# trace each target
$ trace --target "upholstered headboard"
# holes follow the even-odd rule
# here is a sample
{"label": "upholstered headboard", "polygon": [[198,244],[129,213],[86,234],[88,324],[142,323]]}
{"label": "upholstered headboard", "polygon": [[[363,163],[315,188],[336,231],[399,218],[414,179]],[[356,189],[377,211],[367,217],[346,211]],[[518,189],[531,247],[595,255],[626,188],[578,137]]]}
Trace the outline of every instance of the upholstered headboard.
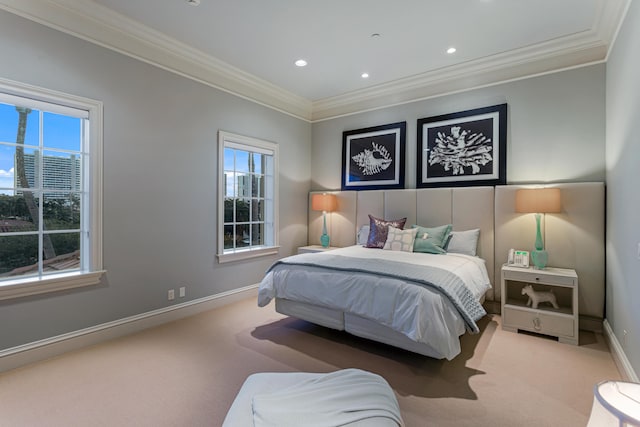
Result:
{"label": "upholstered headboard", "polygon": [[[368,214],[388,220],[407,216],[407,224],[417,224],[429,227],[451,223],[454,230],[481,229],[477,255],[485,259],[493,288],[486,296],[487,301],[500,301],[500,269],[506,261],[509,248],[532,250],[535,238],[535,220],[533,214],[520,214],[515,212],[515,194],[518,188],[529,187],[522,185],[508,185],[492,187],[472,187],[363,191],[337,191],[338,210],[327,215],[327,225],[333,246],[343,247],[355,244],[357,231],[361,225],[369,225]],[[605,235],[605,188],[603,182],[589,183],[566,183],[545,185],[561,188],[562,212],[558,214],[547,214],[543,221],[543,236],[549,256],[549,265],[575,269],[579,279],[579,310],[581,317],[581,327],[596,329],[604,315]],[[309,244],[319,244],[322,227],[322,212],[312,210],[309,196],[309,219],[308,238]],[[587,317],[597,321],[593,325],[584,325]]]}
{"label": "upholstered headboard", "polygon": [[[343,247],[355,244],[357,231],[362,225],[369,225],[369,214],[379,218],[392,219],[407,217],[407,225],[416,224],[428,227],[451,224],[456,231],[480,228],[480,235],[478,246],[478,255],[485,259],[492,285],[496,283],[494,276],[494,187],[466,187],[461,188],[410,189],[402,190],[356,191],[330,192],[337,195],[338,203],[337,211],[327,215],[327,225],[331,239],[331,246]],[[309,244],[319,244],[322,228],[322,212],[313,211],[309,204]],[[491,293],[486,296],[492,300]]]}

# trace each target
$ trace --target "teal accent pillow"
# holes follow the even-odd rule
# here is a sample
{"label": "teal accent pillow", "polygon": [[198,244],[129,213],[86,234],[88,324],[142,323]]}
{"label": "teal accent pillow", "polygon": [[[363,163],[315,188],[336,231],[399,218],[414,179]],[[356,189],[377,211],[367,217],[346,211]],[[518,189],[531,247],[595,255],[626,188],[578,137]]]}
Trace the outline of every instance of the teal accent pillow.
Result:
{"label": "teal accent pillow", "polygon": [[413,225],[412,228],[418,228],[414,242],[414,252],[419,252],[437,254],[442,254],[446,253],[445,246],[448,240],[452,227],[451,223],[443,226],[433,227],[422,227],[417,225]]}

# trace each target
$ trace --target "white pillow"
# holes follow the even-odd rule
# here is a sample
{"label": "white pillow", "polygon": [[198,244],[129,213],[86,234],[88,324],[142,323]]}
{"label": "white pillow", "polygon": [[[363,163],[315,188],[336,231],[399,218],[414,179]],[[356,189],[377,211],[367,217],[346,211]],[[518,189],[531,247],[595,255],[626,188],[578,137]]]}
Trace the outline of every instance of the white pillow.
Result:
{"label": "white pillow", "polygon": [[370,226],[368,225],[365,225],[361,226],[357,233],[357,242],[355,242],[359,245],[366,245],[370,231]]}
{"label": "white pillow", "polygon": [[452,253],[459,253],[474,256],[476,256],[478,239],[479,239],[480,229],[471,229],[473,230],[459,231],[451,231],[449,242],[446,247],[446,251]]}
{"label": "white pillow", "polygon": [[413,252],[413,249],[415,237],[418,230],[417,228],[402,230],[389,225],[388,230],[387,238],[383,248],[385,250]]}

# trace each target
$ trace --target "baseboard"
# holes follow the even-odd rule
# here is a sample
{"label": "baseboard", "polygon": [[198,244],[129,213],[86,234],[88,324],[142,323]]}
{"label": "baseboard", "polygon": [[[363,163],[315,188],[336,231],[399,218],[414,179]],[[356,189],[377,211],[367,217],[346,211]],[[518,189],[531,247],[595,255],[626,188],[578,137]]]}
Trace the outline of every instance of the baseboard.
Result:
{"label": "baseboard", "polygon": [[85,347],[126,335],[213,309],[253,296],[257,296],[258,284],[242,288],[148,312],[68,333],[0,351],[0,372],[11,370],[25,365],[54,357],[70,351]]}
{"label": "baseboard", "polygon": [[625,354],[623,349],[607,320],[605,319],[603,323],[604,330],[604,334],[612,354],[614,361],[624,380],[638,383],[638,377]]}

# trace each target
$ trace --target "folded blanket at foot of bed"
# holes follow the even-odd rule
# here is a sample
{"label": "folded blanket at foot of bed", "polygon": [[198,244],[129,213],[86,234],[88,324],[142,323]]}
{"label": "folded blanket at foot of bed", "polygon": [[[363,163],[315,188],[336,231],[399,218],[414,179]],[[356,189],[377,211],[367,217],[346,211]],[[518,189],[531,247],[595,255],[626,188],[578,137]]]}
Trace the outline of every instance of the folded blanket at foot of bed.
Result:
{"label": "folded blanket at foot of bed", "polygon": [[242,426],[269,427],[305,426],[312,427],[347,426],[377,426],[392,427],[403,426],[397,401],[393,391],[385,380],[378,375],[357,369],[347,369],[325,374],[295,373],[271,373],[253,374],[245,381],[225,420],[224,427]]}

